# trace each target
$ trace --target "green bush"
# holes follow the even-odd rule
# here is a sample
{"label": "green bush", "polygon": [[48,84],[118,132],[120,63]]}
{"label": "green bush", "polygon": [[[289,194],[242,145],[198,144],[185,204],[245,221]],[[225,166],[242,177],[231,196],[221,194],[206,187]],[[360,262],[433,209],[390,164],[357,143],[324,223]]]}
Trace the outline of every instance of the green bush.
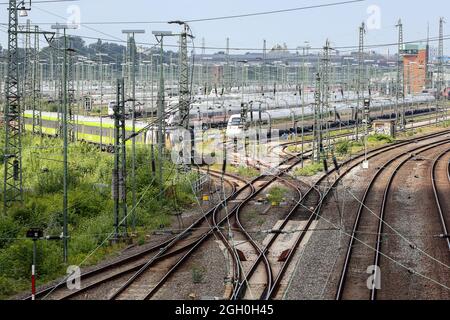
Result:
{"label": "green bush", "polygon": [[14,294],[15,282],[12,278],[9,278],[2,275],[0,275],[0,300],[2,297],[6,297],[10,295]]}
{"label": "green bush", "polygon": [[269,191],[271,192],[267,195],[267,199],[272,203],[274,203],[278,204],[282,202],[287,192],[288,192],[287,189],[280,187],[274,187]]}
{"label": "green bush", "polygon": [[[17,205],[10,209],[7,216],[0,216],[0,298],[7,297],[27,288],[29,284],[30,270],[32,255],[32,242],[24,238],[27,229],[31,227],[42,227],[46,235],[60,235],[62,231],[62,194],[63,182],[62,143],[60,139],[38,138],[24,134],[22,142],[23,179],[25,193],[23,206]],[[109,246],[108,241],[104,241],[113,230],[113,202],[111,198],[111,176],[113,164],[113,155],[100,152],[97,148],[83,143],[72,143],[69,148],[69,204],[68,208],[69,248],[69,264],[79,264],[96,248],[95,254],[89,259],[88,264],[96,263],[107,256],[117,252],[121,245]],[[159,186],[150,173],[150,154],[146,148],[137,148],[136,191],[137,199],[142,199],[135,211],[137,231],[153,230],[162,224],[169,225],[171,221],[170,214],[195,201],[189,182],[194,176],[178,174],[171,163],[165,163],[167,184],[176,177],[174,198],[158,198]],[[65,267],[62,261],[62,245],[60,241],[38,241],[37,262],[38,284],[44,283],[65,274]],[[128,200],[131,205],[131,182],[130,175],[131,153],[128,149]],[[0,132],[0,140],[5,139]],[[0,170],[0,179],[4,171]],[[128,212],[132,209],[130,204]]]}
{"label": "green bush", "polygon": [[342,141],[336,144],[336,148],[335,149],[338,155],[344,155],[348,154],[349,151],[351,147],[351,143],[350,142],[346,140],[347,141]]}
{"label": "green bush", "polygon": [[14,241],[14,236],[18,233],[20,229],[19,225],[15,222],[12,216],[4,216],[0,218],[0,249],[4,248]]}
{"label": "green bush", "polygon": [[444,128],[448,128],[450,125],[450,121],[446,120],[448,121],[443,121],[440,126]]}

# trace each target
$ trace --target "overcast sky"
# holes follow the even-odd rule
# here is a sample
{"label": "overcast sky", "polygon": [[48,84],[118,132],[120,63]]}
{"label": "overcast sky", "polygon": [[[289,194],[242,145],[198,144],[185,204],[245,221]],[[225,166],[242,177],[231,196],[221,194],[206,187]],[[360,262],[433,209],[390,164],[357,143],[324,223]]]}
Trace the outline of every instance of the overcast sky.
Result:
{"label": "overcast sky", "polygon": [[[396,23],[401,17],[404,25],[405,41],[425,39],[427,35],[427,25],[429,21],[431,37],[438,37],[439,17],[448,15],[448,0],[430,0],[426,1],[410,0],[377,0],[336,6],[253,17],[214,21],[191,23],[191,29],[196,37],[195,44],[199,53],[203,37],[207,46],[216,47],[225,47],[226,40],[229,36],[231,47],[248,48],[262,48],[263,39],[267,39],[268,48],[277,43],[286,43],[289,48],[295,48],[309,41],[312,47],[322,47],[326,39],[330,39],[332,46],[355,46],[358,42],[358,27],[364,20],[368,26],[366,44],[392,43],[397,41]],[[80,23],[103,21],[164,21],[178,19],[183,20],[276,10],[337,2],[343,0],[282,0],[278,1],[268,0],[150,0],[82,0],[68,3],[33,3],[29,18],[35,23],[66,23],[68,18],[80,11]],[[98,37],[109,39],[125,39],[121,29],[145,29],[147,34],[138,36],[136,40],[148,43],[155,43],[151,30],[167,30],[178,31],[179,27],[166,24],[121,24],[119,25],[84,25],[78,30],[71,30],[70,33],[81,36]],[[0,21],[7,24],[6,4],[0,6]],[[4,25],[0,34],[0,42],[6,47],[6,35]],[[445,25],[444,35],[450,34],[449,25]],[[446,40],[445,52],[448,56],[450,47]],[[387,48],[381,48],[376,51],[387,52]],[[42,27],[49,29],[50,25],[43,24]],[[175,44],[175,38],[168,43]],[[396,47],[390,47],[391,53]],[[86,39],[88,43],[94,40]],[[438,46],[435,41],[432,46]]]}

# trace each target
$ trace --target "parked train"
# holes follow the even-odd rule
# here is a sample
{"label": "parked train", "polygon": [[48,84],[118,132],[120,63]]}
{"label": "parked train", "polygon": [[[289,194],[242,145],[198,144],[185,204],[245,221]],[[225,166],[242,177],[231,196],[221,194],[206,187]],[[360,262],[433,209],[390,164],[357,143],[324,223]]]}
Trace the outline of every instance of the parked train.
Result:
{"label": "parked train", "polygon": [[[289,121],[296,120],[291,123],[297,122],[303,116],[307,117],[312,115],[313,111],[312,106],[308,106],[304,111],[300,108],[266,110],[260,113],[255,111],[247,113],[246,118],[246,127],[244,128],[241,114],[237,114],[230,116],[227,125],[227,136],[238,136],[246,129],[257,126],[260,122],[267,127],[267,123],[271,127],[274,120],[284,119]],[[356,122],[355,120],[343,121],[340,120],[339,111],[342,110],[356,108],[358,103],[345,104],[339,103],[331,105],[331,112],[337,113],[337,121],[333,121],[329,122],[330,128],[336,128],[340,126],[354,125]],[[392,110],[397,101],[388,99],[371,100],[371,108],[378,110]],[[427,95],[418,96],[405,98],[405,106],[413,104],[418,105],[435,101],[434,97]],[[436,108],[415,108],[417,109],[405,111],[406,116],[410,116],[427,112]],[[385,113],[376,117],[369,117],[369,122],[379,119],[389,119],[395,117],[394,113]],[[313,132],[313,125],[303,127],[303,132]],[[292,128],[284,130],[280,130],[280,134],[294,132],[296,128]],[[297,128],[297,132],[302,128]],[[360,120],[364,123],[365,119]]]}
{"label": "parked train", "polygon": [[[214,126],[214,124],[222,124],[225,129],[226,127],[229,135],[236,135],[243,131],[240,112],[241,106],[233,106],[227,110],[223,111],[223,106],[219,104],[212,105],[212,109],[205,109],[200,106],[197,108],[196,104],[192,104],[190,112],[190,122],[194,124],[201,123],[203,130]],[[84,116],[75,116],[75,129],[78,140],[92,143],[99,144],[101,139],[103,145],[110,148],[114,143],[114,121],[109,118],[90,117]],[[285,119],[290,122],[293,117],[298,120],[303,116],[312,115],[312,106],[303,108],[283,108],[268,110],[255,108],[247,114],[247,124],[251,126],[255,126],[261,118],[261,123],[266,129],[271,126],[273,121]],[[42,112],[42,130],[44,134],[51,136],[59,135],[60,130],[58,116],[56,112]],[[178,112],[174,112],[167,115],[166,123],[167,143],[170,146],[172,142],[171,132],[174,124],[179,120],[177,118]],[[136,144],[149,144],[156,140],[156,135],[153,130],[149,130],[136,137]],[[405,104],[420,104],[434,101],[434,97],[427,95],[410,97],[405,99]],[[391,108],[396,104],[395,100],[383,99],[374,99],[372,102],[372,108]],[[25,112],[25,130],[32,131],[32,111],[29,110]],[[347,104],[341,103],[332,104],[336,110],[349,109],[356,106],[356,103]],[[354,124],[353,120],[345,122],[337,121],[329,124],[331,128]],[[136,130],[138,131],[148,126],[148,122],[136,121]],[[127,134],[130,135],[132,129],[130,120],[127,120],[126,125]],[[429,111],[429,109],[422,108],[415,111],[414,114]],[[312,126],[304,126],[304,132],[308,132],[312,131]],[[287,132],[292,132],[293,128],[284,130],[280,130],[280,134]],[[170,108],[176,109],[176,105],[173,101]],[[392,117],[393,115],[385,113],[384,118]],[[412,115],[413,111],[408,111],[406,115]],[[110,107],[115,106],[111,103]]]}

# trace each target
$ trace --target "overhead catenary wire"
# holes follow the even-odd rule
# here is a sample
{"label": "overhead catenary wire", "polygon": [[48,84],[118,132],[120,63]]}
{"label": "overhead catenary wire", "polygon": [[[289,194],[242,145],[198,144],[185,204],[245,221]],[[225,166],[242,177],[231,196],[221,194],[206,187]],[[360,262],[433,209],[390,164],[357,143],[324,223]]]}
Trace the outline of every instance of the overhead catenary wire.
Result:
{"label": "overhead catenary wire", "polygon": [[[363,245],[372,250],[379,253],[382,256],[394,263],[402,267],[411,273],[411,268],[408,267],[394,258],[387,255],[366,243],[345,230],[341,227],[335,224],[331,221],[325,218],[316,209],[312,210],[301,202],[300,204],[303,208],[310,212],[314,215],[319,219],[323,221],[337,229],[343,234],[352,238]],[[433,257],[419,248],[411,242],[403,235],[385,222],[383,221],[386,225],[411,246],[412,244],[416,250],[430,258],[434,261],[450,269],[450,267],[441,261]],[[413,274],[417,275],[434,283],[450,291],[450,287],[434,279],[423,274],[413,270]],[[303,257],[304,249],[299,259],[296,264],[294,274],[296,273],[300,265],[300,261]],[[288,287],[284,296],[286,297],[287,293],[290,289],[293,281],[293,276],[289,282]],[[347,187],[343,189],[348,192],[360,203],[362,202],[355,196],[350,191]],[[322,197],[322,198],[317,205],[317,209],[325,201],[326,197]],[[379,219],[380,219],[372,210],[363,204],[362,205],[364,206],[373,214]],[[331,191],[331,188],[327,189]],[[326,191],[327,194],[330,191]]]}
{"label": "overhead catenary wire", "polygon": [[[128,211],[126,216],[122,218],[122,219],[119,223],[120,225],[134,213],[136,209],[140,204],[149,192],[155,180],[154,176],[151,181],[142,193],[141,197],[138,200],[135,207]],[[80,267],[86,263],[106,242],[114,236],[115,232],[114,230],[108,234],[100,243],[100,244],[84,257],[84,259],[77,265]],[[70,275],[67,275],[44,296],[43,299],[44,300],[51,294],[55,291],[57,287],[63,283],[68,279]],[[169,187],[168,185],[167,187],[162,189],[156,197],[165,192],[166,192]],[[169,173],[169,177],[172,175],[175,169],[174,165]]]}
{"label": "overhead catenary wire", "polygon": [[[351,192],[350,188],[347,186],[342,189],[351,195],[352,199],[353,198],[379,220],[409,245],[414,245],[418,251],[427,257],[449,269],[450,269],[450,265],[448,265],[436,258],[431,255],[422,249],[419,248],[403,234],[394,228],[394,227],[383,220],[371,209],[358,198],[355,194]],[[325,201],[326,197],[321,197],[323,198],[319,202],[319,206]],[[332,187],[327,187],[326,192],[327,193],[333,189]],[[321,217],[318,213],[314,213],[320,218]],[[379,169],[383,168],[381,165]],[[311,211],[308,207],[307,210]]]}
{"label": "overhead catenary wire", "polygon": [[[259,16],[274,15],[272,14],[286,13],[298,11],[302,11],[330,7],[340,6],[365,2],[367,0],[352,0],[348,1],[335,2],[313,5],[293,8],[274,10],[256,12],[252,13],[248,13],[231,15],[211,17],[200,18],[190,19],[181,19],[181,21],[188,23],[193,23],[213,21],[226,20]],[[100,21],[84,22],[79,25],[120,25],[125,24],[129,25],[134,24],[165,24],[176,19],[170,19],[168,20],[161,20],[139,21]],[[65,0],[68,1],[77,1],[75,0]],[[41,24],[47,24],[46,22]]]}
{"label": "overhead catenary wire", "polygon": [[[182,22],[190,23],[219,20],[241,18],[273,14],[287,12],[305,10],[317,8],[351,4],[352,3],[364,2],[366,0],[355,0],[353,1],[347,1],[323,4],[294,8],[243,14],[197,19],[186,19]],[[130,24],[157,24],[168,23],[173,20],[161,21],[132,21],[88,22],[78,23],[81,25],[86,25],[87,28],[91,30],[115,39],[100,38],[87,36],[77,36],[81,38],[95,40],[99,39],[105,41],[126,43],[127,41],[93,28],[87,26],[87,25]],[[228,48],[215,46],[213,47],[205,47],[203,48],[210,50],[222,50],[227,49],[237,51],[246,51],[250,50],[255,51],[260,51],[265,49],[260,48],[240,47]],[[390,43],[366,45],[365,47],[369,49],[385,47],[398,46],[397,42],[393,43]],[[433,38],[420,39],[412,41],[405,41],[404,44],[430,41],[429,42],[439,41],[439,37],[431,37]],[[358,46],[332,46],[337,50],[347,49],[349,50],[358,49]],[[57,17],[65,19],[66,18],[42,8],[36,7],[37,9]],[[135,44],[156,46],[156,43],[137,42]],[[322,50],[322,47],[315,48],[310,46],[309,50]],[[49,25],[55,23],[42,22],[37,25]],[[178,45],[174,45],[166,44],[165,46],[178,48]],[[444,35],[444,40],[450,39],[450,35]],[[294,51],[299,48],[289,48],[288,51]]]}
{"label": "overhead catenary wire", "polygon": [[[403,268],[407,271],[411,271],[411,268],[400,262],[396,259],[380,251],[356,237],[349,233],[344,230],[341,230],[343,234],[355,240],[371,250],[377,252],[385,258]],[[450,291],[450,287],[432,278],[427,276],[420,272],[414,271],[413,275],[414,274],[424,278]],[[309,211],[320,219],[324,221],[328,224],[333,226],[339,229],[339,227],[331,221],[325,218],[314,210],[314,211],[307,207],[301,204],[305,209]],[[433,258],[433,259],[442,264],[439,260]],[[443,264],[448,268],[450,267]]]}
{"label": "overhead catenary wire", "polygon": [[[223,50],[228,49],[231,51],[251,51],[262,52],[264,49],[256,47],[232,47],[228,48],[219,46],[205,46],[205,49],[210,50]],[[68,36],[76,37],[89,40],[99,40],[117,43],[125,43],[128,41],[121,39],[116,39],[97,37],[84,35],[74,34],[72,33]],[[369,44],[365,45],[365,48],[370,49],[382,48],[387,47],[395,47],[399,43],[389,42],[387,43]],[[349,51],[358,49],[357,45],[335,45],[332,49],[339,50],[342,54],[346,48]],[[159,43],[136,41],[136,45],[149,46],[157,46]],[[424,42],[428,39],[421,38],[419,39],[411,40],[402,42],[405,44],[414,44],[420,42]],[[323,47],[309,47],[308,50],[311,51],[319,51],[323,50]],[[173,44],[164,44],[165,47],[179,48],[179,45]],[[429,39],[429,42],[439,42],[439,37],[433,38],[435,37]],[[444,35],[443,40],[450,40],[450,35]],[[299,48],[288,48],[285,50],[292,51],[297,51]],[[194,49],[194,46],[188,46],[189,49]],[[35,24],[39,26],[41,24]]]}
{"label": "overhead catenary wire", "polygon": [[[56,3],[73,2],[78,2],[81,0],[33,0],[33,3]],[[7,5],[10,3],[6,2],[0,2],[0,5]]]}

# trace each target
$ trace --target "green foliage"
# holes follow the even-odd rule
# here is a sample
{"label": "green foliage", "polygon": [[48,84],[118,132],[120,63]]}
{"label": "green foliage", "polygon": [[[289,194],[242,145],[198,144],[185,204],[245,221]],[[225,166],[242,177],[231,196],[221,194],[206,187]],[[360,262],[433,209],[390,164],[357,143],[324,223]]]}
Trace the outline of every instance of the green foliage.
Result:
{"label": "green foliage", "polygon": [[253,178],[259,176],[259,171],[252,167],[248,167],[240,166],[238,168],[238,174],[243,177],[249,178]]}
{"label": "green foliage", "polygon": [[0,275],[0,298],[9,296],[13,294],[14,294],[14,289],[16,286],[15,281],[11,278],[6,277],[2,275]]}
{"label": "green foliage", "polygon": [[19,232],[20,228],[19,225],[15,223],[14,218],[10,216],[5,216],[7,217],[2,217],[0,220],[0,250],[4,248],[14,241],[15,240],[10,238],[14,236]]}
{"label": "green foliage", "polygon": [[376,134],[368,137],[368,142],[375,142],[390,143],[394,142],[394,140],[391,136],[383,134]]}
{"label": "green foliage", "polygon": [[145,244],[145,237],[144,235],[140,235],[138,239],[138,246],[141,246]]}
{"label": "green foliage", "polygon": [[447,121],[443,121],[440,125],[441,127],[446,128],[450,127],[450,122],[448,119]]}
{"label": "green foliage", "polygon": [[237,167],[233,166],[228,166],[227,168],[227,172],[233,173],[245,178],[254,178],[260,175],[259,171],[256,169],[252,167],[249,167],[241,165],[242,166]]}
{"label": "green foliage", "polygon": [[268,200],[272,203],[276,203],[278,204],[283,201],[284,198],[286,193],[288,192],[287,189],[280,187],[276,186],[271,189],[270,192],[267,196]]}
{"label": "green foliage", "polygon": [[192,273],[192,279],[194,284],[197,284],[202,283],[206,269],[202,267],[194,266],[191,271]]}
{"label": "green foliage", "polygon": [[341,156],[344,155],[348,154],[348,153],[351,148],[351,143],[347,140],[343,141],[342,141],[336,144],[335,149],[336,153]]}
{"label": "green foliage", "polygon": [[[351,153],[353,154],[361,151],[364,147],[365,144],[363,139],[356,141],[351,141],[345,140],[338,142],[335,146],[336,155],[343,156],[347,155]],[[376,134],[368,137],[367,142],[368,140],[368,147],[375,147],[379,146],[383,144],[393,143],[395,140],[391,136],[382,134]]]}
{"label": "green foliage", "polygon": [[299,168],[294,171],[294,175],[297,176],[301,176],[306,177],[313,176],[324,170],[323,164],[321,163],[316,163],[303,167],[305,168]]}
{"label": "green foliage", "polygon": [[[22,206],[17,205],[10,209],[7,216],[0,216],[0,298],[4,298],[29,287],[30,269],[32,254],[32,242],[24,238],[27,229],[34,227],[43,228],[46,235],[60,235],[62,231],[62,196],[63,180],[62,143],[60,139],[38,138],[26,134],[23,138],[23,150],[22,154],[25,200]],[[116,253],[121,246],[110,246],[106,239],[113,230],[113,202],[111,198],[111,176],[113,165],[113,155],[101,152],[95,147],[81,143],[72,143],[69,148],[69,200],[68,223],[70,237],[69,244],[69,264],[77,265],[83,262],[90,253],[95,250],[95,254],[85,263],[93,264],[108,256]],[[141,200],[135,211],[137,233],[141,233],[157,228],[160,224],[169,225],[171,221],[170,213],[180,210],[183,206],[193,203],[194,199],[189,182],[195,177],[177,174],[175,167],[170,163],[165,163],[166,187],[174,185],[175,193],[158,201],[159,187],[150,173],[150,154],[147,148],[143,147],[137,149],[136,165],[137,186],[136,190],[137,198]],[[62,261],[62,246],[60,241],[38,241],[37,270],[39,284],[47,282],[65,274],[65,267]],[[131,199],[131,179],[128,177],[128,199]],[[139,238],[139,244],[145,242],[145,238]],[[1,180],[4,171],[0,170]],[[5,138],[0,133],[0,140]],[[127,154],[130,160],[130,149]],[[130,205],[128,212],[132,210]]]}

